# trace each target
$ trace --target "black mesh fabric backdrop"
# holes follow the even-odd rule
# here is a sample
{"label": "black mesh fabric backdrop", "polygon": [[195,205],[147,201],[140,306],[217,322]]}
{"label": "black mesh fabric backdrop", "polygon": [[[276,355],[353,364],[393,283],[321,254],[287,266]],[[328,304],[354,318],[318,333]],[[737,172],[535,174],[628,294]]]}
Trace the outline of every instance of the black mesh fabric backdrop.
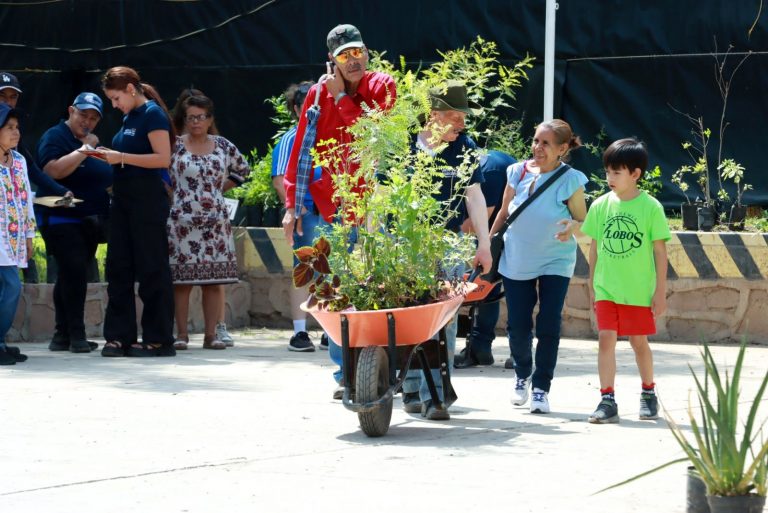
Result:
{"label": "black mesh fabric backdrop", "polygon": [[[194,84],[215,100],[218,126],[246,154],[252,147],[265,148],[274,130],[265,98],[278,93],[290,82],[316,78],[323,72],[326,58],[325,35],[337,23],[355,23],[370,48],[386,52],[391,60],[403,55],[410,64],[428,63],[438,58],[436,51],[467,45],[477,36],[498,42],[504,62],[512,63],[528,52],[538,58],[527,85],[519,92],[517,114],[524,117],[528,132],[542,116],[545,0],[387,0],[210,0],[190,1],[154,0],[117,0],[0,1],[0,67],[18,75],[24,90],[20,106],[25,111],[24,138],[28,147],[61,117],[78,91],[99,91],[99,75],[112,65],[125,64],[137,68],[144,79],[157,87],[170,107],[181,89]],[[690,134],[690,124],[671,107],[703,118],[715,133],[719,122],[721,101],[715,81],[713,52],[733,46],[733,52],[753,52],[736,75],[729,100],[724,155],[742,163],[755,190],[747,193],[745,203],[768,205],[768,175],[762,171],[762,150],[768,146],[764,124],[768,116],[768,98],[764,92],[768,79],[767,17],[764,12],[750,37],[747,32],[758,12],[759,0],[644,2],[625,0],[561,0],[557,13],[556,82],[555,116],[568,120],[583,139],[591,142],[603,127],[609,140],[634,134],[649,143],[652,164],[662,167],[665,185],[660,198],[669,208],[679,204],[683,195],[668,181],[673,171],[690,160],[680,145]],[[121,124],[119,112],[109,108],[97,132],[107,142]],[[581,150],[572,163],[589,174],[600,169],[599,161]],[[736,63],[740,57],[734,53],[729,62]]]}

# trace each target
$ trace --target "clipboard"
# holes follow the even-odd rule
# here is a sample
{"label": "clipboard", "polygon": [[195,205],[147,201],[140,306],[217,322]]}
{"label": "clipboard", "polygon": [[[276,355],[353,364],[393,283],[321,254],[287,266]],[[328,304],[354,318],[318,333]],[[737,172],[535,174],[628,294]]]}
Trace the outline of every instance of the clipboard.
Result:
{"label": "clipboard", "polygon": [[83,200],[75,198],[70,199],[63,196],[45,196],[41,197],[34,197],[33,203],[44,206],[49,207],[70,207],[74,204],[83,202]]}
{"label": "clipboard", "polygon": [[95,149],[78,149],[77,151],[87,156],[97,158],[101,160],[106,160],[106,155],[104,151]]}

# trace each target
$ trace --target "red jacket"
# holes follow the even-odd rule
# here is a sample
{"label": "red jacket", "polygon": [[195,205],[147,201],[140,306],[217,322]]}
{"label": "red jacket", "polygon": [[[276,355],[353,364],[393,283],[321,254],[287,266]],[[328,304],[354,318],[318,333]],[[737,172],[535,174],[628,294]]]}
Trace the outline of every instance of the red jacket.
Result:
{"label": "red jacket", "polygon": [[[342,144],[350,142],[351,138],[346,129],[354,123],[362,113],[361,103],[365,102],[371,109],[376,106],[386,110],[393,105],[396,97],[396,89],[394,81],[391,76],[380,72],[366,72],[354,94],[342,97],[337,106],[323,83],[320,89],[320,115],[317,125],[315,144],[323,140],[334,139]],[[295,190],[298,159],[307,124],[306,112],[313,104],[319,87],[315,84],[309,91],[303,106],[294,142],[284,178],[286,194],[286,208],[291,209],[295,207]],[[309,191],[321,215],[330,222],[338,207],[333,199],[334,189],[331,173],[338,170],[323,166],[321,178],[310,184]],[[357,162],[344,162],[341,167],[351,174],[360,166]],[[328,151],[326,146],[317,151]]]}

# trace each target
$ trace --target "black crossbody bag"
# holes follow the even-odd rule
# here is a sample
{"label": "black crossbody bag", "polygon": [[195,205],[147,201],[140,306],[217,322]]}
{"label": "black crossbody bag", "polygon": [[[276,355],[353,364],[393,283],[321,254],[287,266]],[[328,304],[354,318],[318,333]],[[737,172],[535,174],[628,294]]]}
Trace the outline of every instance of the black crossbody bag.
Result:
{"label": "black crossbody bag", "polygon": [[481,279],[493,283],[498,281],[502,278],[498,271],[500,259],[504,248],[504,235],[511,224],[522,212],[529,205],[549,187],[557,181],[566,171],[572,168],[565,163],[556,173],[524,201],[507,219],[500,229],[491,237],[490,244],[490,250],[493,261],[491,269],[488,273],[481,275]]}

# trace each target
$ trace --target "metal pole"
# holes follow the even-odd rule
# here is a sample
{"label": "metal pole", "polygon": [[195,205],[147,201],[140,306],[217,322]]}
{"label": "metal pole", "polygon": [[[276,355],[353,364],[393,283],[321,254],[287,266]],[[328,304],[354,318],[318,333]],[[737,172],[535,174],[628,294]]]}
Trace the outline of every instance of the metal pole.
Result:
{"label": "metal pole", "polygon": [[555,48],[555,37],[556,13],[558,6],[556,0],[546,0],[546,7],[545,36],[544,85],[544,98],[543,121],[548,121],[553,119],[554,102],[554,70]]}

